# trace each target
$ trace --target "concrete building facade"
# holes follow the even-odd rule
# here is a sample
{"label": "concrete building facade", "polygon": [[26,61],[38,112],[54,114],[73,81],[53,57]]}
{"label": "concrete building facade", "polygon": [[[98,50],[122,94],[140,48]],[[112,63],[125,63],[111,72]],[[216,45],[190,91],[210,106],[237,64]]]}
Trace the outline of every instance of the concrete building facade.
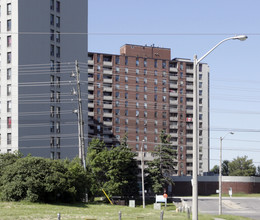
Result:
{"label": "concrete building facade", "polygon": [[[1,119],[1,143],[0,147],[1,153],[19,151],[26,155],[29,153],[35,156],[58,158],[75,157],[78,153],[77,116],[72,114],[73,108],[78,106],[76,100],[72,101],[71,91],[74,81],[70,77],[71,73],[75,68],[74,63],[76,59],[84,64],[87,56],[87,36],[74,34],[76,33],[87,33],[87,1],[83,0],[69,1],[71,0],[50,0],[46,1],[40,0],[21,0],[17,1],[7,0],[0,0],[0,6],[1,14],[0,21],[1,33],[0,48],[1,58],[1,111],[0,115]],[[87,72],[84,68],[80,78],[85,82],[87,81]],[[84,100],[85,109],[87,109],[87,95],[85,95]],[[87,83],[82,83],[83,90],[87,91]]]}
{"label": "concrete building facade", "polygon": [[[162,130],[171,135],[171,142],[177,154],[175,175],[192,175],[192,147],[193,129],[192,125],[193,113],[193,64],[191,60],[185,59],[171,59],[171,50],[168,48],[162,48],[153,46],[145,46],[126,44],[120,48],[120,55],[89,52],[88,57],[88,94],[89,140],[94,137],[104,140],[107,145],[116,145],[126,134],[128,138],[128,146],[138,153],[143,146],[145,156],[145,160],[151,160],[154,147],[160,143],[160,133]],[[199,64],[199,83],[198,87],[199,101],[199,172],[201,173],[209,171],[209,68],[207,64]]]}

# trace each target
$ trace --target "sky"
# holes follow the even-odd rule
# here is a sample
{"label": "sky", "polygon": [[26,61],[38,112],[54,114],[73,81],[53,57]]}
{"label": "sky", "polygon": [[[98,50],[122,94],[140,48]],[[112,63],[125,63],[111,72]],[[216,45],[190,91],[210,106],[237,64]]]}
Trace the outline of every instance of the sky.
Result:
{"label": "sky", "polygon": [[114,54],[119,54],[120,47],[125,44],[150,45],[171,48],[171,58],[187,58],[192,59],[195,54],[200,58],[221,40],[236,35],[244,34],[248,36],[247,41],[231,40],[222,44],[202,61],[208,63],[210,68],[210,168],[219,163],[219,154],[220,138],[232,130],[235,135],[226,135],[223,141],[223,160],[232,160],[238,156],[246,156],[254,162],[256,166],[260,166],[260,64],[260,23],[260,0],[196,0],[112,0],[89,0],[88,30],[89,34],[89,51]]}

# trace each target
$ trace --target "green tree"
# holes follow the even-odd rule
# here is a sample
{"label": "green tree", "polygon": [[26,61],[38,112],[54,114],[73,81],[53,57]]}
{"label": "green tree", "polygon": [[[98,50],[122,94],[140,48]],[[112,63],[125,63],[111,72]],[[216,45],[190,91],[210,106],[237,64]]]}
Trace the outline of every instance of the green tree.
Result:
{"label": "green tree", "polygon": [[254,176],[256,172],[256,168],[253,163],[253,160],[251,159],[247,159],[247,156],[243,156],[245,157],[238,157],[231,162],[230,161],[228,168],[229,166],[229,175],[232,176]]}
{"label": "green tree", "polygon": [[222,163],[222,175],[225,176],[229,176],[229,163],[231,163],[227,160],[224,160]]}
{"label": "green tree", "polygon": [[114,147],[110,148],[110,149],[105,146],[104,142],[96,139],[93,139],[89,145],[87,157],[87,163],[88,167],[91,171],[92,180],[91,191],[92,195],[101,195],[102,193],[101,189],[104,189],[106,193],[110,196],[114,195],[119,196],[133,196],[137,195],[138,191],[137,184],[137,173],[138,171],[137,162],[135,159],[135,155],[130,149],[126,147],[124,141],[122,146]]}
{"label": "green tree", "polygon": [[170,135],[165,134],[163,130],[160,135],[160,139],[161,143],[155,147],[155,149],[153,153],[154,158],[152,161],[148,162],[148,168],[145,170],[148,175],[146,179],[148,180],[148,188],[149,186],[152,188],[153,192],[157,194],[162,193],[165,188],[166,188],[168,184],[173,184],[171,177],[174,172],[174,164],[176,156],[176,152],[173,148],[173,147],[170,143]]}
{"label": "green tree", "polygon": [[216,165],[211,169],[211,173],[212,172],[215,174],[219,174],[219,167],[220,166]]}
{"label": "green tree", "polygon": [[80,201],[85,195],[87,183],[86,175],[83,168],[79,164],[77,165],[75,161],[71,163],[60,160],[53,160],[42,158],[27,156],[28,157],[18,159],[13,163],[5,167],[2,175],[0,178],[1,188],[0,186],[1,198],[2,200],[11,201],[27,200],[33,202],[53,202],[57,201],[66,202]]}

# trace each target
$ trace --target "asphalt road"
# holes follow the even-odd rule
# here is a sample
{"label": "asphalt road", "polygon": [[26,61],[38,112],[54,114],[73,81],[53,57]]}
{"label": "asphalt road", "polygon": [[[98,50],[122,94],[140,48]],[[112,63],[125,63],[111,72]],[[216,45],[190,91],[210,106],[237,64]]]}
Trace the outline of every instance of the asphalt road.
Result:
{"label": "asphalt road", "polygon": [[[248,217],[255,220],[260,220],[260,198],[255,198],[235,197],[231,198],[227,197],[223,197],[222,200],[222,213],[228,215],[232,215]],[[217,197],[199,197],[199,203],[198,201],[199,211],[200,213],[218,215],[219,201]],[[183,197],[182,199],[187,205],[191,207],[192,205],[192,198],[190,197]]]}

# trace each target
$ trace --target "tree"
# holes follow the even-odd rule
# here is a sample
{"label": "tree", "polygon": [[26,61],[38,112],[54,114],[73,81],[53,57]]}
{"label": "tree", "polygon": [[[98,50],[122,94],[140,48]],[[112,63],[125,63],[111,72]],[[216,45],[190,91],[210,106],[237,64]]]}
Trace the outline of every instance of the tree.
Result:
{"label": "tree", "polygon": [[0,191],[1,199],[7,201],[14,201],[27,200],[33,202],[53,202],[57,201],[64,202],[82,201],[82,198],[86,195],[87,181],[86,174],[79,162],[75,161],[71,163],[68,161],[65,162],[61,160],[53,160],[42,158],[28,156],[26,157],[17,159],[14,163],[8,165],[4,168],[2,176],[0,178]]}
{"label": "tree", "polygon": [[238,157],[231,162],[230,161],[228,168],[229,166],[229,175],[232,176],[254,176],[256,172],[256,168],[253,163],[253,160],[251,159],[247,159],[247,156],[243,156],[245,157]]}
{"label": "tree", "polygon": [[229,163],[231,163],[227,160],[224,160],[222,163],[222,175],[225,176],[229,176]]}
{"label": "tree", "polygon": [[219,167],[220,166],[216,165],[211,169],[211,173],[212,172],[215,174],[219,174]]}
{"label": "tree", "polygon": [[148,186],[152,187],[153,192],[157,194],[162,193],[165,188],[166,188],[168,184],[173,184],[171,177],[174,172],[174,164],[176,156],[176,152],[173,148],[173,147],[170,143],[170,135],[165,134],[163,130],[160,135],[160,139],[161,143],[155,147],[155,151],[153,153],[154,158],[152,161],[148,162],[148,167],[146,170],[148,182]]}
{"label": "tree", "polygon": [[114,147],[110,148],[110,149],[105,146],[104,142],[96,139],[93,139],[89,145],[87,157],[87,165],[91,172],[92,179],[91,192],[94,195],[101,195],[102,193],[101,189],[104,189],[106,193],[110,196],[134,196],[138,194],[137,181],[137,176],[138,168],[134,153],[130,149],[126,147],[124,141],[122,146]]}

